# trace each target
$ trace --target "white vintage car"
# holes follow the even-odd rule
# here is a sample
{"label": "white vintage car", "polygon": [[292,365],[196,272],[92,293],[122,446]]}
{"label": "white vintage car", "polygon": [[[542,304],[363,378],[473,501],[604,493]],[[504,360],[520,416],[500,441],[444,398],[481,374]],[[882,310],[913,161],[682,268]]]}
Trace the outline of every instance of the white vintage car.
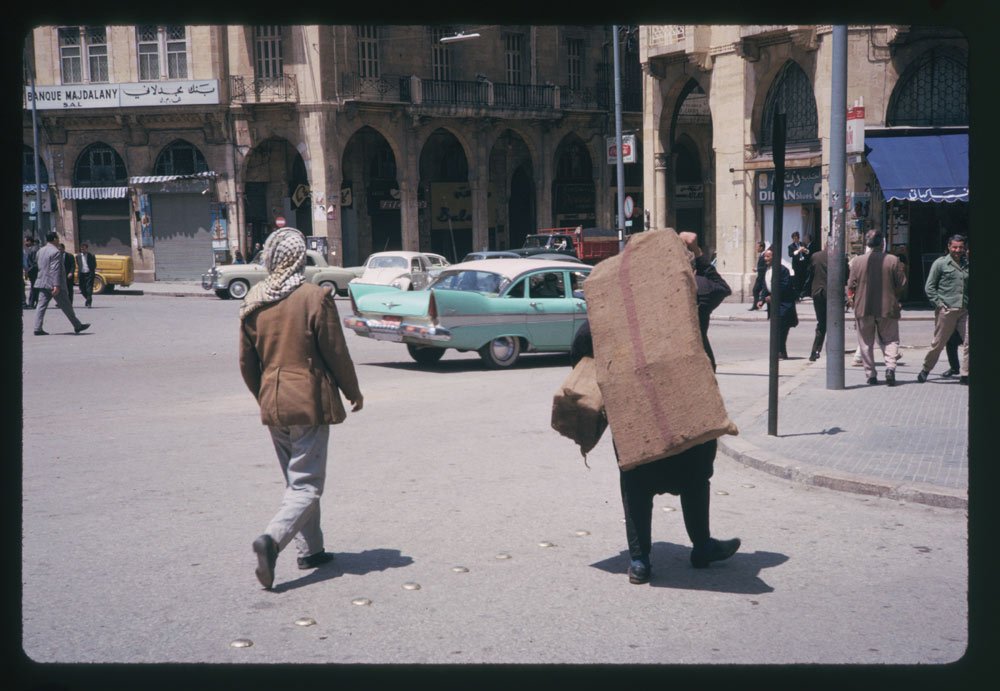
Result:
{"label": "white vintage car", "polygon": [[424,289],[433,277],[432,273],[433,267],[431,261],[425,253],[409,251],[386,251],[371,254],[364,265],[362,274],[349,283],[356,285],[362,284],[388,286],[403,291]]}
{"label": "white vintage car", "polygon": [[[261,252],[250,263],[242,264],[215,265],[202,276],[202,287],[207,290],[214,290],[217,296],[223,299],[233,298],[243,299],[251,287],[265,278],[268,273],[261,263]],[[322,253],[312,250],[306,250],[305,280],[323,287],[329,287],[334,295],[346,295],[348,283],[362,273],[363,267],[339,267],[329,265]]]}

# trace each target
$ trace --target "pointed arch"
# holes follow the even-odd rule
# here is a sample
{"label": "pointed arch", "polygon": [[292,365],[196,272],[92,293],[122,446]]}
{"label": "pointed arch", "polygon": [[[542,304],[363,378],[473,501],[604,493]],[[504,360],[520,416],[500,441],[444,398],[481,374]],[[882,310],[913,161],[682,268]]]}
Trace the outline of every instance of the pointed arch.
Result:
{"label": "pointed arch", "polygon": [[779,112],[786,114],[786,144],[792,145],[818,144],[818,119],[816,103],[812,84],[808,76],[796,62],[789,60],[781,67],[766,96],[759,139],[762,146],[769,147],[773,145],[773,135],[774,115]]}
{"label": "pointed arch", "polygon": [[969,124],[968,85],[968,72],[964,55],[942,47],[936,47],[922,53],[905,71],[892,92],[887,110],[886,120],[887,126],[960,126]]}
{"label": "pointed arch", "polygon": [[158,175],[189,175],[208,171],[208,166],[205,157],[197,147],[184,139],[176,139],[161,149],[154,164],[153,174]]}

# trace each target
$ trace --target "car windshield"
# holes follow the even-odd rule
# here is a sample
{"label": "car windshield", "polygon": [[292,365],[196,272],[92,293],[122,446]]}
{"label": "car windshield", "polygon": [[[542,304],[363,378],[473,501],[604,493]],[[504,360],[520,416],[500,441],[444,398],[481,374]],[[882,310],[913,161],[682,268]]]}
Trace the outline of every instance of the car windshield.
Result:
{"label": "car windshield", "polygon": [[428,288],[488,293],[498,293],[507,279],[496,273],[472,270],[445,270]]}
{"label": "car windshield", "polygon": [[524,243],[524,248],[534,248],[545,247],[547,246],[548,236],[536,236],[527,236]]}
{"label": "car windshield", "polygon": [[380,257],[372,257],[369,261],[367,268],[372,269],[395,268],[400,268],[404,269],[408,268],[408,261],[405,257],[389,256],[384,256]]}

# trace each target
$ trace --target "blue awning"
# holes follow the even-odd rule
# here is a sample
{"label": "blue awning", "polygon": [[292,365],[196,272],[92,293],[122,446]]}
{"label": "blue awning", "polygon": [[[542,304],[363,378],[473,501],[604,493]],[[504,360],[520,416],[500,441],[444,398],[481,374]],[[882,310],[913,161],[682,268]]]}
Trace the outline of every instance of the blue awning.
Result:
{"label": "blue awning", "polygon": [[876,174],[886,200],[905,200],[919,202],[967,202],[969,198],[968,182],[969,178],[968,133],[956,134],[865,136],[866,159]]}

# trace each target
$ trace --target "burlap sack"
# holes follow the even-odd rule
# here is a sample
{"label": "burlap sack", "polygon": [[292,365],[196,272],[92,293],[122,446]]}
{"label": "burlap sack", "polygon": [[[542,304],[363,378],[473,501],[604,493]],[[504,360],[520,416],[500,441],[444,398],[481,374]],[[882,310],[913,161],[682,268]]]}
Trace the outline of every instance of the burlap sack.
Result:
{"label": "burlap sack", "polygon": [[646,231],[631,237],[623,252],[598,264],[584,284],[595,356],[596,375],[618,454],[619,466],[624,470],[680,452],[724,434],[739,434],[735,424],[729,419],[711,364],[703,348],[698,322],[695,281],[685,245],[672,229]]}
{"label": "burlap sack", "polygon": [[593,358],[585,357],[580,360],[560,386],[553,398],[551,424],[556,431],[577,443],[584,458],[597,444],[607,426],[607,420],[604,413],[602,395],[596,379],[596,372]]}

